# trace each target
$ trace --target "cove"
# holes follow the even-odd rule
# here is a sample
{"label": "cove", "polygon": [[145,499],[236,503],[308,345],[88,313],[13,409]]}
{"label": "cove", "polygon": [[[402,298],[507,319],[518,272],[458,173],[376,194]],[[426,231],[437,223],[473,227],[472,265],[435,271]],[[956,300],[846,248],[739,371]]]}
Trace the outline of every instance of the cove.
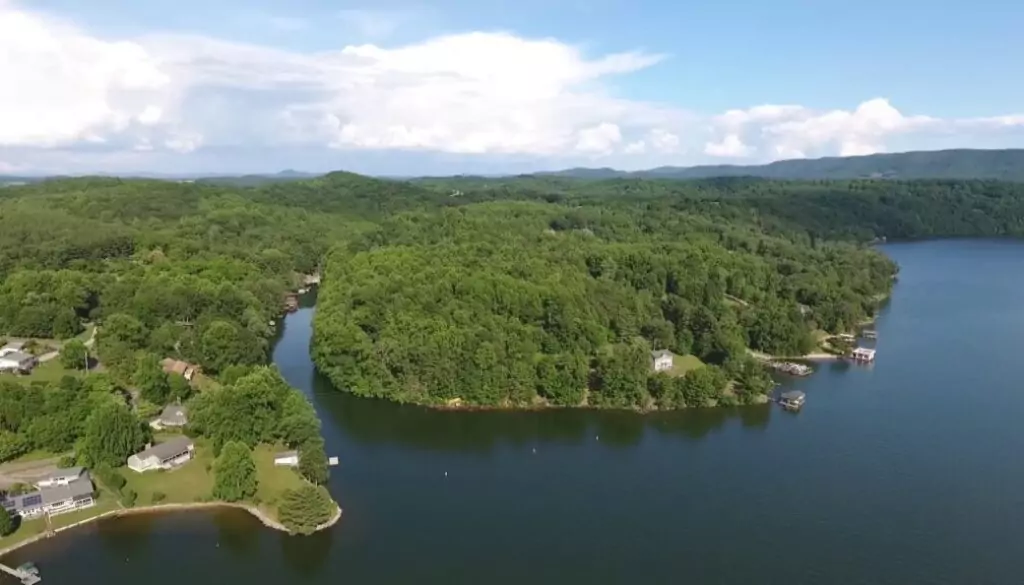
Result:
{"label": "cove", "polygon": [[100,522],[22,549],[3,559],[10,565],[30,560],[40,565],[45,582],[105,585],[143,580],[152,584],[286,583],[425,584],[759,583],[916,585],[1017,582],[1024,565],[1018,548],[1024,537],[1024,469],[1014,457],[1024,449],[1021,351],[1024,339],[1024,243],[1004,241],[939,241],[883,246],[902,268],[894,295],[878,321],[878,362],[870,367],[823,363],[812,377],[784,382],[807,393],[807,406],[795,415],[770,406],[652,414],[580,411],[504,412],[439,412],[352,397],[333,388],[313,370],[308,353],[313,298],[286,319],[273,358],[288,381],[309,394],[321,416],[328,454],[341,457],[329,488],[346,512],[337,527],[307,538],[292,538],[265,529],[243,512],[226,511],[138,516]]}

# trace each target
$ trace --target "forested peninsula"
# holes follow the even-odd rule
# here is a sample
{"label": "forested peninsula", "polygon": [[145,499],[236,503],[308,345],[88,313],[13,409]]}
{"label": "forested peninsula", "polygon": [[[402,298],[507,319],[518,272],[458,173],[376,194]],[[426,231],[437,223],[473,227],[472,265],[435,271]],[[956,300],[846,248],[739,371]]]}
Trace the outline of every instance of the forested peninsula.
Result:
{"label": "forested peninsula", "polygon": [[[199,429],[206,406],[205,389],[248,385],[252,408],[279,386],[269,373],[253,369],[266,362],[285,293],[302,285],[302,275],[321,269],[323,280],[313,342],[315,364],[340,388],[357,394],[436,406],[528,407],[581,405],[643,409],[760,401],[769,383],[747,349],[784,356],[808,351],[822,332],[846,331],[873,313],[892,285],[893,264],[865,244],[875,240],[961,236],[1015,236],[1024,234],[1024,186],[990,181],[775,181],[740,177],[689,181],[624,178],[594,181],[559,177],[457,178],[385,181],[337,171],[321,177],[255,186],[92,177],[54,180],[0,189],[0,338],[32,338],[40,355],[58,350],[69,359],[54,360],[26,379],[0,375],[0,383],[45,387],[0,412],[0,461],[33,451],[66,452],[84,440],[87,415],[106,400],[122,405],[141,421],[172,401],[196,406],[197,429],[220,443],[283,440],[286,412],[257,431]],[[200,367],[201,383],[185,387],[175,374],[161,375],[156,366],[167,357]],[[650,373],[651,351],[672,351],[675,365],[666,375]]]}

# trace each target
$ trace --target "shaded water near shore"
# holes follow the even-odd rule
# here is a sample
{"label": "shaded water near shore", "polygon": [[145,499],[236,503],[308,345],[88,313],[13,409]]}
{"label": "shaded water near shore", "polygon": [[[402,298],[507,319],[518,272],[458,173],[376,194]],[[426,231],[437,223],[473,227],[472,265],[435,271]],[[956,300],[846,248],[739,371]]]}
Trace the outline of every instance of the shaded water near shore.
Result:
{"label": "shaded water near shore", "polygon": [[442,413],[355,398],[337,391],[313,371],[307,351],[313,309],[306,307],[288,317],[273,358],[289,381],[311,395],[323,420],[328,453],[342,459],[329,487],[346,512],[335,528],[308,538],[291,538],[263,528],[244,512],[228,511],[139,516],[101,522],[17,551],[4,562],[36,561],[49,584],[106,585],[144,580],[152,584],[290,583],[419,584],[607,583],[1016,584],[1024,567],[1024,468],[1014,456],[1024,449],[1020,420],[1024,407],[1024,244],[1007,242],[949,241],[885,246],[903,269],[893,298],[879,322],[878,361],[872,368],[825,363],[814,376],[786,384],[807,391],[807,407],[795,415],[770,406],[649,415],[575,411]]}

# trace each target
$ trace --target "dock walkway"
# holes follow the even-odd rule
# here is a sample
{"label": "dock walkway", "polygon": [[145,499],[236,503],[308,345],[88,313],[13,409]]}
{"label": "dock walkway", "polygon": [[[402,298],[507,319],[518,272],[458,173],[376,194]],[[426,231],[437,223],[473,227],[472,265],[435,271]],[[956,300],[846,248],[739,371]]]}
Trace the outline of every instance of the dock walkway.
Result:
{"label": "dock walkway", "polygon": [[38,574],[31,572],[12,568],[4,564],[0,563],[0,570],[20,580],[23,585],[34,585],[38,583],[42,580]]}

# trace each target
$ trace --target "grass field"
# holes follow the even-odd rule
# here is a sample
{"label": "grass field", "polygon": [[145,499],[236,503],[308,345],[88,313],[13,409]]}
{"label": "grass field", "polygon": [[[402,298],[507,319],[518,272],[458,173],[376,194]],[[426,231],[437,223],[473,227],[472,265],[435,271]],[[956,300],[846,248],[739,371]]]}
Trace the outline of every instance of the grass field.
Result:
{"label": "grass field", "polygon": [[21,376],[11,376],[10,379],[25,384],[29,384],[36,381],[58,383],[64,376],[68,375],[81,378],[85,373],[80,370],[68,370],[61,365],[59,356],[46,362],[42,363],[35,367],[29,375]]}
{"label": "grass field", "polygon": [[[136,505],[143,506],[158,503],[191,503],[210,500],[212,492],[214,479],[212,468],[214,460],[212,447],[202,440],[196,440],[194,459],[173,470],[161,470],[138,473],[124,466],[119,470],[127,481],[125,489],[131,489],[137,493]],[[163,493],[165,497],[162,501],[153,501],[154,493]]]}
{"label": "grass field", "polygon": [[301,477],[296,469],[283,466],[275,466],[273,462],[275,453],[286,450],[284,446],[259,445],[254,451],[254,455],[259,483],[256,497],[262,506],[270,509],[276,518],[276,506],[284,491],[290,489],[296,489],[306,485],[305,480]]}
{"label": "grass field", "polygon": [[674,376],[684,376],[687,372],[706,366],[698,357],[688,354],[686,355],[674,355],[673,362],[673,367],[668,372],[669,375]]}

